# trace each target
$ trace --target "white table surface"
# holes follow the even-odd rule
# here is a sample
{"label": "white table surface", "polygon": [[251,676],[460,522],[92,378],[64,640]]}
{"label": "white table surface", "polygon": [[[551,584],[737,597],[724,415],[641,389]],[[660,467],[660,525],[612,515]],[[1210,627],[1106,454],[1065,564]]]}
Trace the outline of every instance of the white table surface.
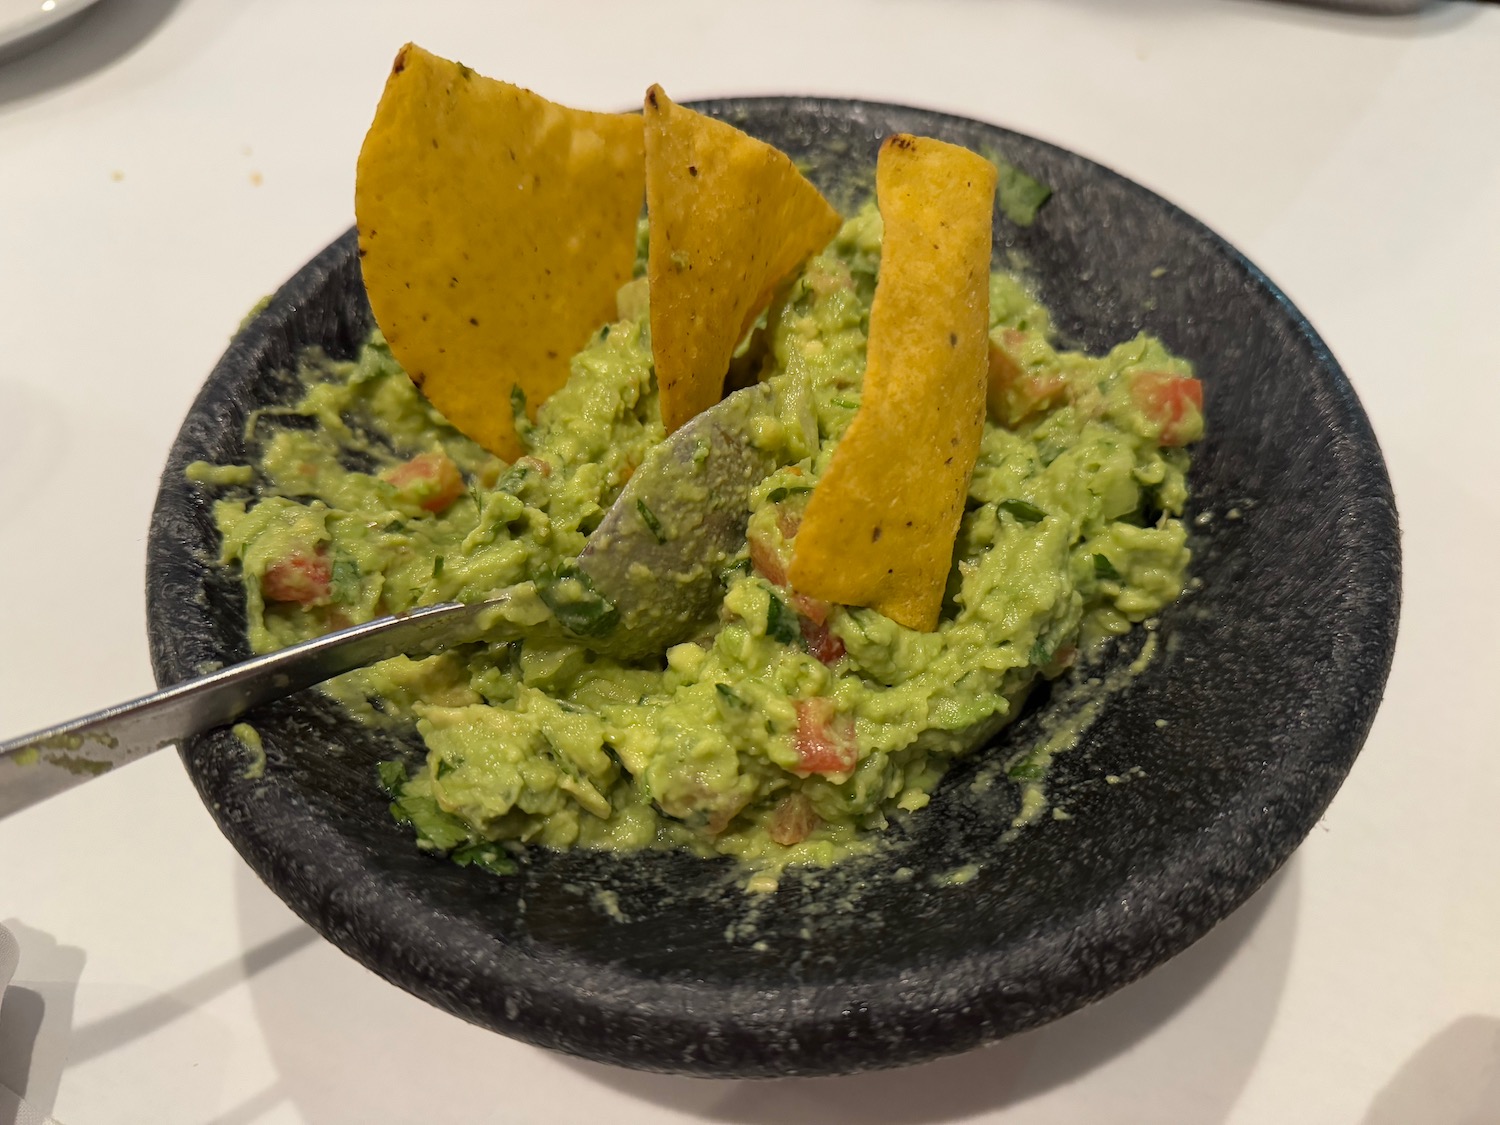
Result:
{"label": "white table surface", "polygon": [[350,224],[354,158],[395,48],[408,39],[574,105],[619,108],[658,80],[676,97],[801,91],[906,101],[989,119],[1065,144],[1161,191],[1240,246],[1303,307],[1343,363],[1372,418],[1391,468],[1405,533],[1405,611],[1385,705],[1350,780],[1294,859],[1250,904],[1173,962],[1097,1006],[988,1050],[906,1071],[830,1080],[718,1082],[641,1075],[571,1060],[470,1027],[384,983],[314,935],[257,881],[216,830],[169,752],[0,823],[0,919],[21,941],[18,981],[0,1008],[0,1080],[64,1122],[680,1122],[1332,1123],[1448,1125],[1500,1121],[1500,705],[1496,424],[1500,387],[1500,7],[1451,3],[1414,19],[1374,20],[1243,0],[825,0],[399,3],[374,0],[103,0],[62,37],[0,69],[0,735],[13,735],[150,689],[142,592],[144,540],[159,471],[185,409],[244,311]]}

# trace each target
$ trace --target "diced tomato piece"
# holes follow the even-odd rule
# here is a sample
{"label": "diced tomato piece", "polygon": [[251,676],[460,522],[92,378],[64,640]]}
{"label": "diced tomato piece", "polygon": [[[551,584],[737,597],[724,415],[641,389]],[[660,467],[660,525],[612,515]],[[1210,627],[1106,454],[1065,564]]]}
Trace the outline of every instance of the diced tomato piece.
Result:
{"label": "diced tomato piece", "polygon": [[768,834],[773,841],[784,846],[790,846],[803,842],[822,823],[808,798],[799,791],[784,796],[773,810],[768,826]]}
{"label": "diced tomato piece", "polygon": [[382,473],[382,479],[393,485],[403,496],[425,511],[438,514],[452,504],[464,491],[464,481],[458,468],[446,454],[441,452],[422,453]]}
{"label": "diced tomato piece", "polygon": [[1132,398],[1145,417],[1159,428],[1158,443],[1166,447],[1181,446],[1198,439],[1202,431],[1203,390],[1201,380],[1168,372],[1148,371],[1135,374],[1131,384]]}
{"label": "diced tomato piece", "polygon": [[761,536],[751,535],[748,543],[751,563],[755,570],[776,586],[786,586],[786,569],[776,549]]}
{"label": "diced tomato piece", "polygon": [[795,537],[799,529],[802,516],[798,513],[790,511],[785,505],[780,505],[777,512],[777,524],[784,540],[789,540]]}
{"label": "diced tomato piece", "polygon": [[826,623],[816,621],[804,616],[799,616],[801,632],[810,653],[826,665],[832,666],[845,655],[846,649],[842,640],[827,627]]}
{"label": "diced tomato piece", "polygon": [[793,593],[790,599],[793,606],[801,616],[819,625],[825,624],[832,609],[831,603],[799,593]]}
{"label": "diced tomato piece", "polygon": [[552,475],[553,469],[550,463],[542,459],[531,456],[523,456],[516,461],[515,465],[523,465],[536,472],[544,478],[548,478]]}
{"label": "diced tomato piece", "polygon": [[1023,368],[1010,349],[1025,339],[1025,334],[1010,330],[1005,333],[1006,346],[991,341],[989,347],[987,402],[989,412],[996,420],[1008,426],[1015,426],[1032,414],[1051,407],[1067,393],[1068,381],[1061,372],[1032,372]]}
{"label": "diced tomato piece", "polygon": [[300,604],[304,606],[326,603],[330,598],[332,567],[323,548],[312,552],[297,550],[267,566],[260,579],[262,594],[269,601]]}
{"label": "diced tomato piece", "polygon": [[827,622],[833,606],[828,602],[795,592],[789,600],[798,613],[801,632],[810,653],[830,667],[845,655],[846,650],[842,640],[828,628]]}
{"label": "diced tomato piece", "polygon": [[835,701],[825,696],[796,702],[797,726],[795,742],[800,772],[827,775],[848,774],[858,762],[858,749],[852,716],[837,717]]}

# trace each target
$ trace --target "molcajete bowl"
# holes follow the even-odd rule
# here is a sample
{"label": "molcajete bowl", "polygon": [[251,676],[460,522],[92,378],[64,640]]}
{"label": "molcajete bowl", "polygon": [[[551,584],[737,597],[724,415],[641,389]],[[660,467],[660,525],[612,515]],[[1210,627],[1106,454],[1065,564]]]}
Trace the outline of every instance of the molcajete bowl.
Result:
{"label": "molcajete bowl", "polygon": [[[890,829],[878,853],[829,872],[791,872],[774,895],[746,895],[731,864],[665,852],[626,856],[531,849],[516,877],[500,878],[423,856],[375,786],[375,762],[412,750],[415,737],[366,729],[314,691],[257,712],[265,772],[248,777],[249,752],[225,730],[188,741],[181,757],[216,822],[259,876],[320,934],[389,981],[467,1020],[526,1041],[621,1065],[702,1075],[757,1076],[854,1072],[958,1052],[1053,1019],[1119,988],[1180,951],[1241,904],[1295,849],[1331,799],[1365,739],[1389,669],[1399,608],[1399,548],[1392,494],[1377,444],[1347,379],[1305,319],[1259,270],[1202,225],[1145,189],[1067,151],[990,125],[887,104],[799,98],[722,100],[699,106],[787,150],[842,207],[869,193],[878,141],[893,131],[915,132],[1002,154],[1055,189],[1033,226],[1020,228],[997,214],[995,261],[1022,263],[1068,344],[1097,351],[1146,329],[1195,362],[1206,385],[1208,432],[1191,470],[1195,591],[1161,615],[1157,659],[1107,700],[1075,749],[1057,759],[1049,788],[1071,815],[1007,833],[1019,801],[1012,784],[975,785],[976,772],[1039,736],[1062,697],[1043,690],[1016,724],[948,774],[929,808]],[[310,262],[240,331],[190,411],[165,468],[149,541],[148,598],[152,660],[162,685],[248,655],[239,577],[219,568],[210,496],[183,476],[189,461],[243,462],[247,413],[296,392],[286,373],[308,345],[349,357],[372,327],[351,231]],[[1095,675],[1134,657],[1125,645]],[[967,883],[948,876],[973,863],[978,871]]]}

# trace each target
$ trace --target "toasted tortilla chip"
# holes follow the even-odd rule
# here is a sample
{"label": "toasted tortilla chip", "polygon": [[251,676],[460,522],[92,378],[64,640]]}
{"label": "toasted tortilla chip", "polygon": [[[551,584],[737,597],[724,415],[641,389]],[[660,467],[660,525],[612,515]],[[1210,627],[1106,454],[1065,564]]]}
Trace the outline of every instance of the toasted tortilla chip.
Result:
{"label": "toasted tortilla chip", "polygon": [[670,433],[721,398],[732,352],[783,282],[806,258],[824,246],[841,226],[838,213],[782,152],[730,126],[674,104],[657,85],[645,97],[646,188],[649,230],[648,269],[652,342],[664,426]]}
{"label": "toasted tortilla chip", "polygon": [[408,44],[399,51],[358,161],[355,202],[364,280],[375,317],[394,354],[420,389],[454,426],[496,455],[513,461],[523,450],[515,432],[512,391],[519,387],[532,413],[568,376],[570,359],[598,326],[614,318],[616,289],[632,275],[636,228],[644,191],[644,147],[640,117],[571,110]]}
{"label": "toasted tortilla chip", "polygon": [[988,294],[996,171],[988,161],[965,149],[928,138],[897,134],[884,142],[877,163],[877,199],[884,222],[884,245],[869,326],[867,366],[861,405],[813,493],[798,532],[788,577],[796,590],[831,602],[872,607],[903,626],[925,631],[936,628],[957,532],[984,425],[988,358]]}

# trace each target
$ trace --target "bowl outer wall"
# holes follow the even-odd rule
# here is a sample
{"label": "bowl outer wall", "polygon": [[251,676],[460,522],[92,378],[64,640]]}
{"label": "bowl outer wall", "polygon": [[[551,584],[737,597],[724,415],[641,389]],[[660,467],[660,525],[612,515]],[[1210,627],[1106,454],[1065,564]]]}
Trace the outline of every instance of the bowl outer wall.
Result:
{"label": "bowl outer wall", "polygon": [[[875,143],[889,131],[919,132],[1002,154],[1056,188],[1032,228],[996,221],[996,254],[1033,277],[1065,341],[1097,351],[1146,328],[1197,363],[1206,385],[1209,435],[1195,453],[1193,510],[1214,517],[1192,542],[1203,589],[1163,614],[1158,660],[1107,705],[1075,751],[1058,759],[1051,790],[1073,815],[999,841],[1016,801],[1007,784],[980,791],[974,761],[954,768],[928,812],[892,830],[894,855],[835,876],[800,875],[758,906],[741,894],[724,866],[671,855],[627,858],[533,851],[518,878],[506,881],[424,858],[387,816],[373,783],[373,761],[412,749],[402,738],[359,727],[315,693],[265,709],[255,719],[268,751],[264,778],[245,778],[246,749],[224,730],[188,741],[181,756],[216,822],[253,868],[309,925],[378,974],[460,1017],[530,1042],[625,1066],[722,1077],[844,1073],[947,1055],[1038,1025],[1109,993],[1180,951],[1245,900],[1294,850],[1332,798],[1365,739],[1389,669],[1399,610],[1399,543],[1394,502],[1376,441],[1347,379],[1307,321],[1251,263],[1202,225],[1140,186],[1065,150],[992,126],[903,106],[794,98],[733,99],[697,105],[791,152],[841,207],[869,191]],[[237,460],[249,404],[289,399],[296,385],[283,374],[305,342],[351,356],[369,329],[351,231],[308,264],[238,334],[191,409],[165,468],[148,547],[148,618],[155,675],[164,685],[247,654],[239,583],[216,568],[210,496],[182,476],[192,459]],[[1003,755],[1044,729],[1045,707],[1020,720],[989,756]],[[984,861],[966,887],[942,878],[967,857]],[[617,890],[627,922],[612,922],[595,891]],[[896,861],[916,874],[901,884],[889,878]]]}

